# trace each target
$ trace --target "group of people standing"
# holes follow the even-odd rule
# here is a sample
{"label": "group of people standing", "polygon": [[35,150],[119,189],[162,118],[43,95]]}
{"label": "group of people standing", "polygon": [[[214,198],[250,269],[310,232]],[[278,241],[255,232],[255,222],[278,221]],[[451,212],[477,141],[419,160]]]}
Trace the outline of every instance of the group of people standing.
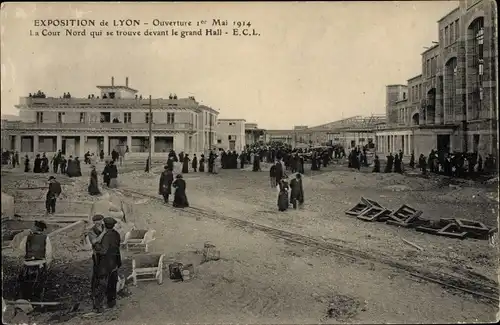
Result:
{"label": "group of people standing", "polygon": [[52,165],[52,172],[58,174],[56,173],[64,174],[70,177],[78,177],[82,176],[81,169],[81,163],[78,156],[74,158],[70,155],[67,160],[62,153],[60,149],[52,158],[50,162],[45,153],[39,154],[36,155],[33,164],[33,169],[31,169],[31,165],[30,160],[28,155],[25,156],[24,165],[24,172],[31,172],[31,170],[35,173],[48,173],[50,170],[50,165]]}

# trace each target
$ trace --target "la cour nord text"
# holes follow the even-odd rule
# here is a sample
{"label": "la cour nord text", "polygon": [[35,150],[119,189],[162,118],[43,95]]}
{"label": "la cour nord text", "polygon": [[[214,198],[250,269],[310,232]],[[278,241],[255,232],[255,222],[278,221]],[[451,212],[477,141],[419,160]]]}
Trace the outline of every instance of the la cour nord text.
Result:
{"label": "la cour nord text", "polygon": [[96,38],[101,37],[147,37],[170,36],[185,38],[196,36],[204,36],[208,37],[213,36],[260,36],[260,34],[254,27],[250,21],[240,20],[230,20],[215,18],[216,19],[194,21],[184,20],[164,20],[156,19],[145,21],[131,19],[107,20],[96,21],[89,19],[38,19],[33,21],[36,28],[29,31],[29,36],[75,36]]}

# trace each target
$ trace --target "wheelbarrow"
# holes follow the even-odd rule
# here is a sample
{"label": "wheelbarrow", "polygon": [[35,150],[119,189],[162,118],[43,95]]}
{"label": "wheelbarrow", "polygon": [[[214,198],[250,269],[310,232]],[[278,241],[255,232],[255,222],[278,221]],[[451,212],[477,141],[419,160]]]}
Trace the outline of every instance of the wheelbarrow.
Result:
{"label": "wheelbarrow", "polygon": [[133,229],[125,234],[124,240],[122,244],[126,249],[127,251],[132,250],[143,250],[146,254],[149,250],[149,244],[155,240],[155,230]]}
{"label": "wheelbarrow", "polygon": [[135,287],[139,281],[150,281],[155,280],[159,284],[163,284],[163,266],[164,254],[142,254],[133,256],[132,263],[132,274],[126,278],[127,280],[132,279]]}

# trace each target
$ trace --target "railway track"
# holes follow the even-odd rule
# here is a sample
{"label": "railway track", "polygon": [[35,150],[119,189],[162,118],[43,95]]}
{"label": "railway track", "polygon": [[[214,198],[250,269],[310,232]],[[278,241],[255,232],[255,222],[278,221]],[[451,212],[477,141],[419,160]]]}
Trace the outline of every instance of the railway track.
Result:
{"label": "railway track", "polygon": [[[231,225],[247,229],[249,228],[261,231],[273,237],[282,239],[289,242],[314,248],[338,255],[354,261],[361,259],[390,266],[406,273],[413,277],[429,282],[439,284],[445,288],[457,290],[466,293],[470,294],[476,297],[485,299],[491,302],[500,302],[499,297],[498,285],[491,284],[491,285],[447,274],[437,274],[395,261],[387,257],[379,256],[375,256],[366,252],[350,248],[329,242],[324,241],[308,236],[302,235],[249,221],[222,215],[215,212],[194,207],[190,207],[182,210],[194,216],[226,221]],[[137,196],[152,199],[159,202],[164,202],[161,198],[151,195],[128,189],[117,189],[116,191],[128,196]]]}

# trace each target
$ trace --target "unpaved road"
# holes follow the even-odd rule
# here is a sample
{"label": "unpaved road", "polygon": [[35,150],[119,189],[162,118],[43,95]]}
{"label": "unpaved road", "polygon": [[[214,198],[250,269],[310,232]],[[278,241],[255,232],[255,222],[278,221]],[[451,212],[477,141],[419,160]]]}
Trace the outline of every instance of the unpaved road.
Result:
{"label": "unpaved road", "polygon": [[[108,323],[221,323],[234,322],[257,323],[309,323],[462,322],[493,321],[498,308],[495,304],[470,295],[446,290],[438,285],[421,281],[382,264],[344,258],[303,246],[272,238],[259,231],[229,227],[226,222],[194,217],[188,213],[149,200],[134,207],[134,221],[139,228],[154,228],[158,233],[150,251],[165,253],[170,261],[177,260],[195,265],[195,278],[188,282],[174,283],[167,279],[163,284],[140,282],[138,287],[131,287],[132,295],[119,301],[118,310],[88,320],[77,317],[70,320],[70,324],[89,324],[101,321]],[[337,183],[332,184],[326,176],[306,176],[304,181],[307,204],[303,211],[289,211],[278,215],[275,202],[276,193],[267,186],[267,172],[255,173],[237,170],[222,171],[218,176],[192,173],[185,175],[188,185],[188,195],[192,205],[213,210],[225,215],[245,219],[355,247],[372,253],[393,254],[395,258],[420,264],[424,261],[437,269],[450,264],[458,274],[479,279],[478,273],[490,281],[494,274],[496,252],[483,241],[460,241],[428,235],[421,235],[405,229],[398,229],[382,224],[364,223],[346,216],[343,211],[363,195],[374,199],[376,195],[385,195],[378,200],[394,209],[397,198],[409,198],[408,193],[382,192],[365,188],[357,189],[345,179],[350,176],[336,176]],[[121,186],[156,195],[158,176],[136,172],[120,176]],[[200,255],[195,251],[202,249],[205,241],[211,241],[221,252],[221,260],[200,264]],[[425,247],[423,253],[401,243],[401,236]],[[75,187],[85,191],[86,180],[77,180]],[[416,201],[411,205],[421,208],[425,203]],[[469,262],[469,268],[465,268],[464,260]]]}

